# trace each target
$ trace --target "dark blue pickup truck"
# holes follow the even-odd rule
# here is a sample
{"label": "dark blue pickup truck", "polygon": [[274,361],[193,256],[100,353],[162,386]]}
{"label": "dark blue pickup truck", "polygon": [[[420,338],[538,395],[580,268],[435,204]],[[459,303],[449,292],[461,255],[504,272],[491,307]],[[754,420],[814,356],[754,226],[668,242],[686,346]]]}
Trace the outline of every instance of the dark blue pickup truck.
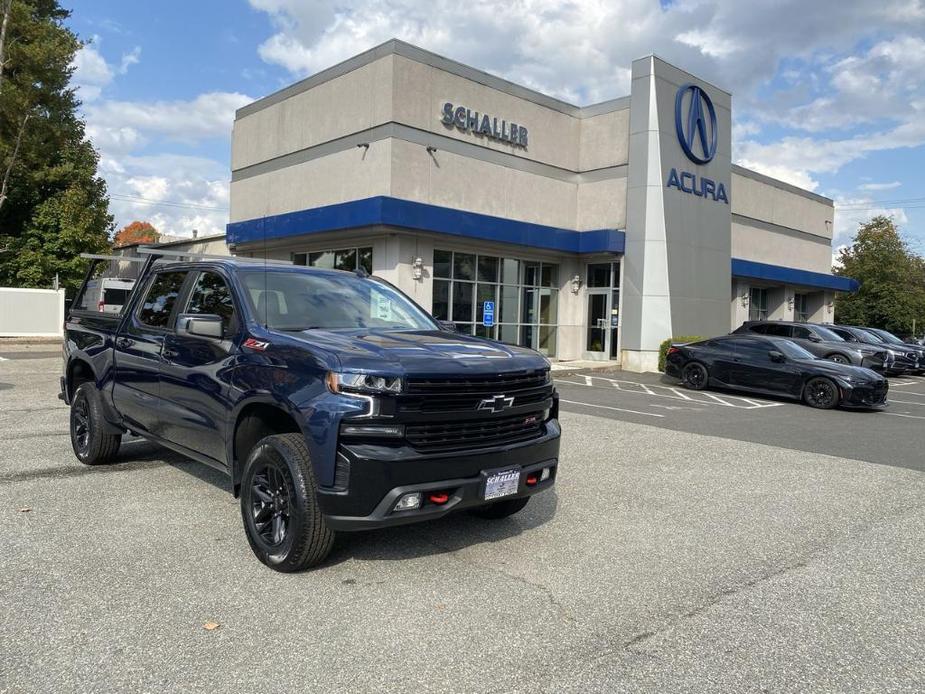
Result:
{"label": "dark blue pickup truck", "polygon": [[[70,428],[74,452],[85,465],[113,462],[125,433],[136,434],[226,472],[240,504],[246,535],[257,557],[276,571],[296,571],[316,565],[328,555],[335,533],[424,521],[464,508],[484,518],[504,518],[522,509],[533,495],[555,484],[559,447],[558,400],[545,358],[533,351],[451,332],[388,282],[359,273],[324,270],[248,259],[199,257],[186,261],[152,252],[147,255],[133,292],[119,314],[98,312],[78,294],[67,318],[61,397],[71,405]],[[116,261],[93,259],[85,284],[101,269]]]}

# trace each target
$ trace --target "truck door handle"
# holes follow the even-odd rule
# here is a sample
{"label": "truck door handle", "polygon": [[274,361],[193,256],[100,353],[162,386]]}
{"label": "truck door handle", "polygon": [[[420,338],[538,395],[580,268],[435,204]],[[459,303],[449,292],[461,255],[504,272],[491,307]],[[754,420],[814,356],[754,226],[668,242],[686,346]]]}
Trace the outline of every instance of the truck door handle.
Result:
{"label": "truck door handle", "polygon": [[116,346],[120,349],[126,349],[130,347],[134,344],[133,340],[124,337],[116,338]]}

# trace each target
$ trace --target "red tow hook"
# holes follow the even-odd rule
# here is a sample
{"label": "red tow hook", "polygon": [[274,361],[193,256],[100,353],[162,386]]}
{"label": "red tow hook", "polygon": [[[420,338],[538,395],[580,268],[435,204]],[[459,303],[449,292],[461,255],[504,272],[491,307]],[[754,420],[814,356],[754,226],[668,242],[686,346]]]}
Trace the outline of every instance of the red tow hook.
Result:
{"label": "red tow hook", "polygon": [[530,473],[526,478],[526,485],[531,487],[536,485],[539,480],[539,474],[535,473]]}
{"label": "red tow hook", "polygon": [[449,499],[449,494],[445,492],[433,492],[428,495],[428,500],[432,503],[438,505],[442,505],[447,503]]}

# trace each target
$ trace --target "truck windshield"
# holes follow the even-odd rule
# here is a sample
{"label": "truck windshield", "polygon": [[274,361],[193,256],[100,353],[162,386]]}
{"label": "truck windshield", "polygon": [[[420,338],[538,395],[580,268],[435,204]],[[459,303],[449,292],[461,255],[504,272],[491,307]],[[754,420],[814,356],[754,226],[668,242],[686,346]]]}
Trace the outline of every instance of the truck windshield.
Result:
{"label": "truck windshield", "polygon": [[254,316],[270,328],[284,331],[356,329],[428,330],[438,329],[436,323],[413,302],[387,284],[374,279],[361,277],[351,273],[262,269],[258,271],[242,271],[241,275]]}

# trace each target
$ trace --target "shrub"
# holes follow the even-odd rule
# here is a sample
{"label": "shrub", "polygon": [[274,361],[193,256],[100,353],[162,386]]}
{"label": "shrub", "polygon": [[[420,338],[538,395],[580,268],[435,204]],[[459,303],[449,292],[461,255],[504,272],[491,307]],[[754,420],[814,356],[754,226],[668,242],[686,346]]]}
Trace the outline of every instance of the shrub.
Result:
{"label": "shrub", "polygon": [[687,343],[700,341],[707,338],[700,336],[679,336],[666,339],[661,344],[659,349],[658,370],[664,373],[666,366],[667,352],[671,345],[675,343]]}

